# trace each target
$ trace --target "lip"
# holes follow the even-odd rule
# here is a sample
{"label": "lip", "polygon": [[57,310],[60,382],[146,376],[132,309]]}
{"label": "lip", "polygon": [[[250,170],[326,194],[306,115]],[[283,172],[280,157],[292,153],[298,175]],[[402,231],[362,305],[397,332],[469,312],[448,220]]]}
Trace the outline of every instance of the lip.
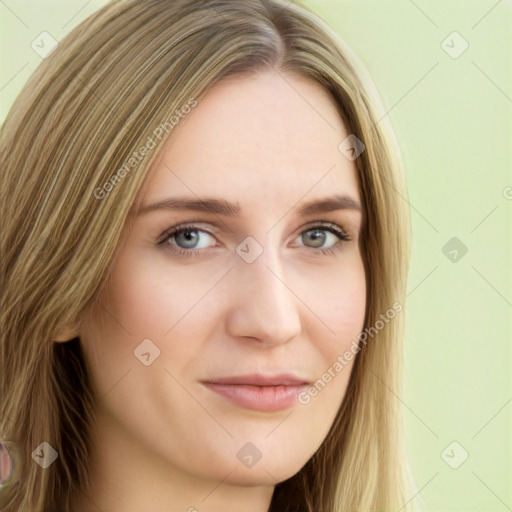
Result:
{"label": "lip", "polygon": [[254,374],[228,377],[217,378],[202,382],[205,387],[241,407],[262,412],[275,412],[285,410],[296,404],[297,396],[309,385],[308,381],[288,373],[281,373],[273,375]]}
{"label": "lip", "polygon": [[271,375],[256,374],[258,373],[237,376],[225,377],[209,379],[203,382],[218,384],[237,385],[268,386],[289,386],[309,384],[308,380],[298,377],[293,374],[284,372]]}

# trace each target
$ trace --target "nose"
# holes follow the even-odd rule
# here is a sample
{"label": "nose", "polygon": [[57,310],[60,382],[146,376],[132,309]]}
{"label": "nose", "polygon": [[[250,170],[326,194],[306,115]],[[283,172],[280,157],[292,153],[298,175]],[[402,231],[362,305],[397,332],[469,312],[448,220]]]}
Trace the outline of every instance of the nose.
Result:
{"label": "nose", "polygon": [[237,261],[235,267],[230,276],[232,290],[229,294],[231,302],[226,321],[226,328],[229,334],[236,338],[251,338],[256,341],[262,346],[274,346],[285,343],[299,335],[301,331],[301,322],[298,308],[300,301],[289,287],[284,276],[282,265],[276,254],[276,250],[265,248],[262,254],[252,263],[247,263],[241,259]]}

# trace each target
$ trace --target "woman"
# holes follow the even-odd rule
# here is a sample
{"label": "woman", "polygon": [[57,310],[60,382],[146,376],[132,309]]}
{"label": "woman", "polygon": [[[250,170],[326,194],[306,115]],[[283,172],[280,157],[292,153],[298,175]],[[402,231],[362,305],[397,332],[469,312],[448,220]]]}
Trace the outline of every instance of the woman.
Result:
{"label": "woman", "polygon": [[342,41],[306,8],[282,1],[119,0],[104,7],[73,30],[36,70],[8,115],[1,134],[3,239],[2,378],[1,436],[3,461],[1,504],[4,511],[162,510],[317,511],[411,510],[414,493],[403,448],[399,403],[405,288],[409,254],[409,215],[404,199],[407,195],[396,144],[369,76]]}

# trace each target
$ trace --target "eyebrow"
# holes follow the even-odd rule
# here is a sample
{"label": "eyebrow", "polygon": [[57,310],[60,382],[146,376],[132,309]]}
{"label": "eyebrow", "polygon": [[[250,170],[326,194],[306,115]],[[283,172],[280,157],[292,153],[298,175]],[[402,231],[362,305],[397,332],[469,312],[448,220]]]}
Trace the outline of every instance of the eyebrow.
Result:
{"label": "eyebrow", "polygon": [[[234,216],[240,214],[241,210],[239,203],[232,203],[227,200],[207,197],[203,198],[176,197],[174,198],[168,198],[142,207],[137,214],[141,214],[161,209],[175,211],[187,210],[207,212],[228,216]],[[347,209],[362,211],[360,203],[353,198],[347,195],[337,195],[331,197],[310,201],[302,205],[298,210],[299,215],[307,215]]]}
{"label": "eyebrow", "polygon": [[[162,210],[179,211],[188,210],[206,212],[228,216],[234,216],[240,214],[241,210],[239,203],[233,203],[223,199],[212,198],[208,197],[200,199],[188,197],[175,197],[165,199],[148,205],[142,206],[136,214],[139,215],[152,211]],[[329,197],[310,201],[303,204],[298,210],[298,215],[307,215],[330,212],[340,210],[354,210],[362,212],[361,204],[353,198],[347,195],[336,195]]]}

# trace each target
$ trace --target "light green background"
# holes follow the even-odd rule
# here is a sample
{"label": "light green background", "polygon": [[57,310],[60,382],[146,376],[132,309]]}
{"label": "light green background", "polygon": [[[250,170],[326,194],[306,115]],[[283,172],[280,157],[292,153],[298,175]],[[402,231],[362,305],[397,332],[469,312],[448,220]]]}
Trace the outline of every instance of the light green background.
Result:
{"label": "light green background", "polygon": [[[377,84],[402,147],[406,167],[413,225],[413,250],[407,298],[406,385],[403,396],[396,398],[404,403],[408,447],[415,478],[428,511],[512,511],[512,387],[511,383],[512,253],[512,198],[512,171],[512,2],[508,0],[492,1],[361,0],[357,1],[309,0],[304,2],[323,17],[359,55]],[[41,60],[29,45],[44,30],[58,40],[106,1],[38,1],[4,0],[0,2],[1,32],[0,114],[2,121],[23,84]],[[468,459],[457,469],[452,469],[440,455],[453,440],[469,453]],[[451,58],[440,44],[455,30],[470,44],[459,58]],[[449,260],[441,250],[452,237],[457,237],[469,250],[456,263]],[[460,455],[460,447],[449,453],[455,463]],[[445,44],[459,48],[451,36]]]}

